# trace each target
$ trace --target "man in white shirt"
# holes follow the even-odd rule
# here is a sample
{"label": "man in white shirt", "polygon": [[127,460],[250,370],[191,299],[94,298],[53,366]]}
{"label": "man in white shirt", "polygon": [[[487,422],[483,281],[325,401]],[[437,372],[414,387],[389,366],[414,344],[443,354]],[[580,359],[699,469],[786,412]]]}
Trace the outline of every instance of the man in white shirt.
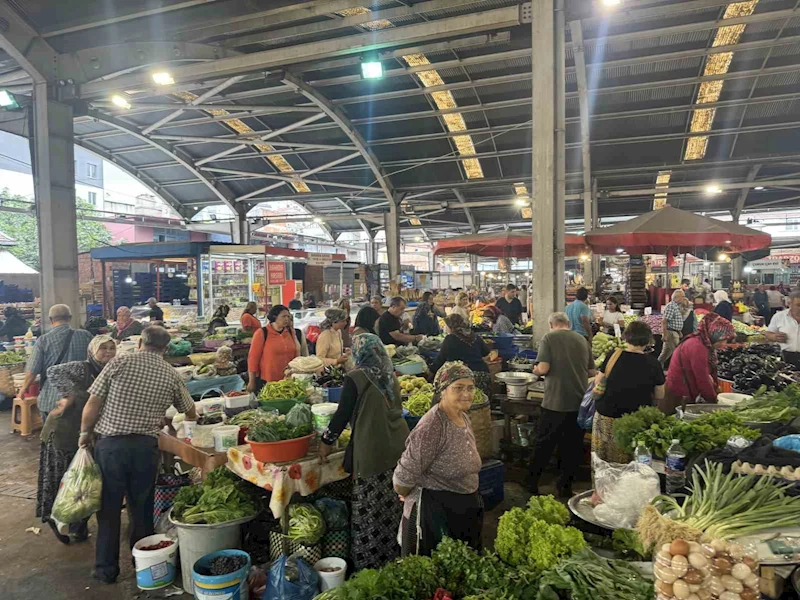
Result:
{"label": "man in white shirt", "polygon": [[796,291],[789,295],[790,305],[789,310],[778,312],[772,318],[766,336],[769,341],[779,343],[786,361],[796,365],[800,365],[800,291]]}

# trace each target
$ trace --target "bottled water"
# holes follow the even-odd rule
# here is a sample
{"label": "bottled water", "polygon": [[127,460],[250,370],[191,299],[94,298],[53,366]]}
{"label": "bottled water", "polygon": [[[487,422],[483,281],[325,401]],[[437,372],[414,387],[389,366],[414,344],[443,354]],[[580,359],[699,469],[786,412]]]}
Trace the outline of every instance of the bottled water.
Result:
{"label": "bottled water", "polygon": [[640,464],[643,464],[652,467],[652,455],[648,448],[645,445],[641,440],[638,444],[634,454],[635,461]]}
{"label": "bottled water", "polygon": [[678,493],[685,487],[686,479],[686,461],[687,453],[682,447],[677,439],[673,439],[666,456],[666,490],[668,494]]}

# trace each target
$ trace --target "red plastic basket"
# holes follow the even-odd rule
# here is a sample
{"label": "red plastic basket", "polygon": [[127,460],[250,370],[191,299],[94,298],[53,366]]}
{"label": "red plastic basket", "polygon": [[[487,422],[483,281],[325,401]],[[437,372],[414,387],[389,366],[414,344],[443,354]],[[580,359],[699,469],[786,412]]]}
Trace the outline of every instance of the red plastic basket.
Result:
{"label": "red plastic basket", "polygon": [[254,442],[246,438],[246,441],[250,446],[254,458],[260,462],[265,463],[270,463],[287,462],[303,458],[308,452],[310,441],[317,434],[313,433],[312,434],[296,439],[275,442]]}

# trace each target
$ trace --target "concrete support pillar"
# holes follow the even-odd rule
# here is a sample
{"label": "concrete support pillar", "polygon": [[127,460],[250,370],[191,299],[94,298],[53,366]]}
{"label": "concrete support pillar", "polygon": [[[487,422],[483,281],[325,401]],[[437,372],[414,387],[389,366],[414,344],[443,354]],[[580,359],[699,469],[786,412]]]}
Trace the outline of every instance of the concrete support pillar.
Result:
{"label": "concrete support pillar", "polygon": [[373,237],[371,237],[369,241],[365,244],[366,250],[366,264],[378,264],[378,246]]}
{"label": "concrete support pillar", "polygon": [[532,301],[534,313],[533,339],[538,342],[549,330],[548,317],[556,308],[556,286],[563,288],[563,268],[559,278],[555,280],[555,268],[558,262],[555,252],[556,235],[555,210],[556,157],[555,147],[556,112],[555,23],[555,0],[532,0],[532,81],[533,85],[532,108],[533,123],[532,128],[532,232]]}
{"label": "concrete support pillar", "polygon": [[744,276],[743,267],[744,269],[744,259],[740,256],[731,260],[732,280],[742,280]]}
{"label": "concrete support pillar", "polygon": [[[591,229],[598,229],[600,226],[598,206],[598,183],[596,178],[592,178],[591,185],[591,206],[592,218]],[[601,276],[601,265],[600,256],[592,252],[591,258],[592,264],[592,271],[594,279],[590,282],[594,287],[595,281]]]}
{"label": "concrete support pillar", "polygon": [[46,315],[51,306],[62,303],[70,306],[74,316],[73,325],[83,324],[79,295],[75,191],[73,114],[72,107],[48,99],[47,83],[36,83],[34,90],[34,107],[32,113],[31,157],[33,170],[40,253],[43,326],[48,326]]}
{"label": "concrete support pillar", "polygon": [[238,209],[234,220],[231,224],[232,230],[232,241],[233,243],[246,245],[250,243],[250,223],[247,218],[247,207],[243,205],[241,208],[237,207]]}
{"label": "concrete support pillar", "polygon": [[400,278],[400,242],[399,219],[399,203],[393,202],[389,204],[389,211],[384,214],[384,222],[387,253],[387,260],[389,269],[390,285],[393,283],[399,286]]}
{"label": "concrete support pillar", "polygon": [[470,266],[470,270],[472,275],[472,281],[473,285],[479,288],[480,286],[480,276],[478,270],[478,257],[475,255],[469,255]]}
{"label": "concrete support pillar", "polygon": [[[565,233],[566,211],[566,76],[565,22],[564,0],[555,0],[554,24],[554,49],[555,97],[554,101],[555,115],[555,188],[554,224],[555,228],[554,239],[555,243],[554,260],[554,302],[556,310],[563,310],[565,306]],[[552,0],[547,1],[552,7]]]}

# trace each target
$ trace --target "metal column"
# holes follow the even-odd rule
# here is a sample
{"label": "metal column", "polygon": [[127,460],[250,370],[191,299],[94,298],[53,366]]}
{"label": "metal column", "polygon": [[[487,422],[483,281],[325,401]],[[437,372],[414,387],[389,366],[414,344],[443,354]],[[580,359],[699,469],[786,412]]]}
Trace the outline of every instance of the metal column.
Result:
{"label": "metal column", "polygon": [[247,218],[247,208],[243,205],[241,208],[237,207],[237,211],[235,215],[235,220],[231,223],[232,231],[232,241],[233,243],[246,245],[250,243],[250,224]]}
{"label": "metal column", "polygon": [[555,228],[554,283],[554,301],[556,310],[562,310],[565,306],[565,233],[566,211],[566,105],[565,27],[564,0],[555,0],[556,5],[554,14],[555,28],[554,36],[555,46],[554,50],[555,94],[554,104],[555,108],[555,189],[554,224]]}
{"label": "metal column", "polygon": [[[47,84],[43,82],[34,86],[34,109],[32,115],[31,159],[33,169],[40,253],[42,314],[46,315],[51,306],[62,303],[70,306],[77,325],[81,309],[79,295],[74,165],[73,110],[68,106],[48,99]],[[48,325],[44,317],[43,324]]]}
{"label": "metal column", "polygon": [[556,309],[554,289],[556,285],[563,286],[563,271],[558,281],[554,280],[556,262],[554,255],[555,233],[555,139],[554,132],[556,123],[555,102],[556,85],[555,74],[554,0],[533,0],[532,5],[532,115],[533,119],[532,132],[532,228],[533,232],[532,249],[532,299],[534,314],[533,336],[536,342],[549,331],[548,317]]}
{"label": "metal column", "polygon": [[[399,203],[391,202],[389,206],[389,210],[384,215],[384,222],[390,283],[390,287],[393,293],[399,289],[400,279],[400,246],[399,223]],[[391,287],[392,282],[396,285],[396,289]]]}

